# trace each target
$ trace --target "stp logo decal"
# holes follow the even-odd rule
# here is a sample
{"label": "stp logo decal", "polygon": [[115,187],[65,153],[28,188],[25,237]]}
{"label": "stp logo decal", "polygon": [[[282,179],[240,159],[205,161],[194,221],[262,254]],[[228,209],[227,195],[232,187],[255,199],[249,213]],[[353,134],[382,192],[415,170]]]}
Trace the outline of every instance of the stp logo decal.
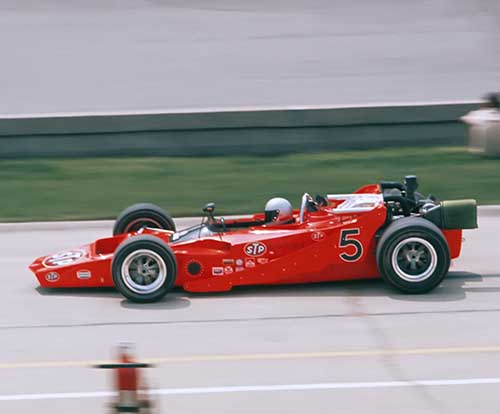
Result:
{"label": "stp logo decal", "polygon": [[80,250],[72,250],[68,251],[55,254],[47,258],[43,262],[44,267],[55,267],[60,266],[67,265],[79,259],[84,256],[84,251]]}
{"label": "stp logo decal", "polygon": [[49,282],[54,282],[58,281],[60,276],[59,275],[57,272],[49,272],[45,277],[45,279]]}
{"label": "stp logo decal", "polygon": [[258,242],[252,242],[254,243],[249,243],[244,246],[244,251],[246,255],[255,257],[260,256],[261,256],[266,253],[267,249],[266,245],[264,243]]}
{"label": "stp logo decal", "polygon": [[325,234],[321,231],[314,231],[311,235],[312,240],[315,241],[320,241],[325,238]]}

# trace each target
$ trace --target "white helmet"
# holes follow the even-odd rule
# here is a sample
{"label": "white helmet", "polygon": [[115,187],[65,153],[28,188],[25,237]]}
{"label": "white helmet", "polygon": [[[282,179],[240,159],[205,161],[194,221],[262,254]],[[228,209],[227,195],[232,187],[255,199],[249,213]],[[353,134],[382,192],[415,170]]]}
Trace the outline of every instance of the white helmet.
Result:
{"label": "white helmet", "polygon": [[271,199],[266,203],[265,208],[265,221],[271,223],[279,224],[283,224],[289,222],[293,217],[293,212],[291,203],[287,200],[283,198],[276,197]]}

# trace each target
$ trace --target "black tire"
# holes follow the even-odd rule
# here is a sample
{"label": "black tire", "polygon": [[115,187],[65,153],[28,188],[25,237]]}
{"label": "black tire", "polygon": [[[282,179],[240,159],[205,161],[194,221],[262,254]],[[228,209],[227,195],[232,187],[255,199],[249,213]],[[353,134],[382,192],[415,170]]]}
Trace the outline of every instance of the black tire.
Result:
{"label": "black tire", "polygon": [[448,244],[441,230],[435,225],[429,221],[418,217],[408,217],[396,220],[387,227],[378,243],[376,254],[378,268],[384,280],[391,286],[405,293],[417,294],[429,292],[440,284],[448,272],[450,264],[450,256]]}
{"label": "black tire", "polygon": [[[159,301],[173,288],[176,280],[177,266],[175,255],[169,246],[159,238],[148,235],[141,235],[129,238],[119,245],[115,253],[112,264],[112,275],[115,286],[119,292],[132,301],[143,303]],[[145,265],[149,267],[151,273],[146,273]],[[157,278],[150,276],[156,273]]]}
{"label": "black tire", "polygon": [[136,231],[143,227],[150,227],[176,231],[174,222],[170,214],[154,204],[144,203],[132,205],[121,212],[116,219],[113,230],[113,235],[116,235]]}

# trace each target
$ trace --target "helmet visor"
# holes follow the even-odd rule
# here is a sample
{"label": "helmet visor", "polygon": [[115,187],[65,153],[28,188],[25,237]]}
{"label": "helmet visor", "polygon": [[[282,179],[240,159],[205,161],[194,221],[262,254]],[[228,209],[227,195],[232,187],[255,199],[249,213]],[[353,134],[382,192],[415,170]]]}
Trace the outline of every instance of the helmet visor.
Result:
{"label": "helmet visor", "polygon": [[266,210],[265,213],[265,222],[273,222],[277,220],[279,216],[279,210]]}

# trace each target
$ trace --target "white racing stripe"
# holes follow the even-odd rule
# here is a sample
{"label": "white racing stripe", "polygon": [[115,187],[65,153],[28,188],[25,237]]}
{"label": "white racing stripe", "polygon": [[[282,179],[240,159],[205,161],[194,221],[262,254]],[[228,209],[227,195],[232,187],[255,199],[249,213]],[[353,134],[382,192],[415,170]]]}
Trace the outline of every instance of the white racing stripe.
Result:
{"label": "white racing stripe", "polygon": [[[360,382],[345,382],[323,383],[299,384],[263,385],[224,386],[214,387],[174,388],[152,389],[147,392],[151,395],[186,395],[201,394],[258,392],[281,391],[302,391],[325,390],[390,388],[420,386],[438,386],[471,385],[500,384],[500,377],[495,378],[446,379],[428,380],[400,381]],[[107,391],[97,391],[93,392],[44,393],[36,394],[24,394],[0,395],[0,401],[50,400],[53,399],[73,399],[94,398],[111,397],[116,395],[116,393]]]}

